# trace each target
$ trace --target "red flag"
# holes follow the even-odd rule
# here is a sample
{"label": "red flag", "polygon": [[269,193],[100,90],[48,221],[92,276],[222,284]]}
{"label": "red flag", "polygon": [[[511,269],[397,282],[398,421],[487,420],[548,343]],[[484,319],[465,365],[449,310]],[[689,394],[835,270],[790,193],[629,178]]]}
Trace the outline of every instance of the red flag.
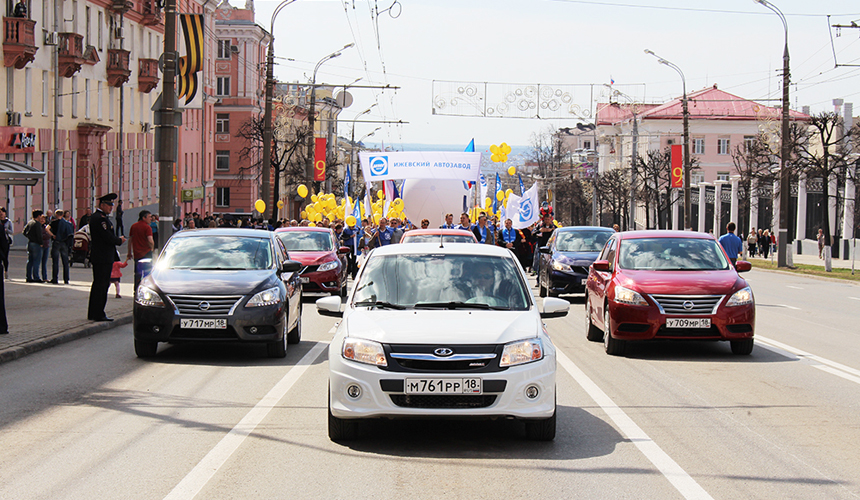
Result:
{"label": "red flag", "polygon": [[325,181],[326,163],[326,138],[315,138],[314,172],[314,181]]}
{"label": "red flag", "polygon": [[683,160],[682,145],[671,145],[671,151],[670,174],[672,188],[679,188],[684,187],[684,177]]}

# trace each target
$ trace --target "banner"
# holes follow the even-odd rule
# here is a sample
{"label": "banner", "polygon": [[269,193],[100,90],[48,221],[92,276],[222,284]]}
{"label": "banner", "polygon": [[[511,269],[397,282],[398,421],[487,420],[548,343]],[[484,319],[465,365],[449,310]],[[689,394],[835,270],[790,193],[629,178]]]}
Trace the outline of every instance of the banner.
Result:
{"label": "banner", "polygon": [[326,138],[315,138],[314,167],[313,181],[325,181],[326,165]]}
{"label": "banner", "polygon": [[509,196],[506,208],[507,218],[511,218],[514,229],[523,229],[539,221],[540,220],[538,206],[539,208],[537,182],[530,189],[526,191],[522,197],[512,194]]}
{"label": "banner", "polygon": [[364,178],[367,182],[394,179],[446,179],[472,181],[477,180],[480,173],[480,167],[481,153],[463,152],[361,152],[359,156]]}
{"label": "banner", "polygon": [[684,187],[684,177],[683,160],[682,145],[671,145],[670,177],[671,181],[671,188],[680,188]]}
{"label": "banner", "polygon": [[176,90],[177,94],[177,104],[180,109],[201,109],[203,102],[202,76],[197,75],[203,69],[204,47],[204,16],[200,14],[179,14],[183,43],[178,44],[180,56],[178,61]]}

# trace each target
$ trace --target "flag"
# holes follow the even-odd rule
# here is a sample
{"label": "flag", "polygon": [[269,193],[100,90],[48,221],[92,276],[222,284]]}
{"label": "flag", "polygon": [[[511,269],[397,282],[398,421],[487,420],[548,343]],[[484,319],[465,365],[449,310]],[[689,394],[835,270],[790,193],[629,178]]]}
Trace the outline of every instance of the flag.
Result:
{"label": "flag", "polygon": [[518,175],[520,190],[522,196],[525,192],[524,185],[522,178],[520,174],[516,174]]}
{"label": "flag", "polygon": [[512,194],[509,197],[506,209],[507,217],[512,219],[513,228],[518,229],[523,229],[539,221],[540,220],[538,206],[539,208],[537,182],[530,189],[526,191],[522,197]]}
{"label": "flag", "polygon": [[484,205],[484,200],[486,199],[489,187],[486,178],[482,172],[479,177],[480,188],[480,192],[479,205],[482,206]]}
{"label": "flag", "polygon": [[493,194],[492,205],[492,209],[493,213],[496,213],[498,209],[498,205],[497,194],[501,189],[501,182],[499,173],[497,171],[496,175],[495,190]]}
{"label": "flag", "polygon": [[346,172],[344,184],[344,203],[345,201],[344,210],[344,220],[352,211],[352,206],[350,202],[349,195],[349,185],[351,180],[351,176],[350,169],[346,167]]}
{"label": "flag", "polygon": [[614,85],[615,81],[613,77],[611,75],[610,78],[610,84],[613,85]]}
{"label": "flag", "polygon": [[202,108],[202,91],[197,73],[203,70],[204,52],[204,16],[200,14],[179,14],[179,20],[184,43],[177,48],[182,52],[178,60],[177,83],[176,89],[178,100],[177,104],[183,109]]}
{"label": "flag", "polygon": [[465,152],[475,152],[475,150],[474,137],[470,142],[468,146],[466,147]]}
{"label": "flag", "polygon": [[373,222],[372,215],[373,216],[371,195],[373,187],[371,183],[366,183],[365,192],[365,210],[364,217],[369,219],[369,221]]}
{"label": "flag", "polygon": [[325,181],[326,165],[326,138],[315,138],[314,165],[313,181]]}

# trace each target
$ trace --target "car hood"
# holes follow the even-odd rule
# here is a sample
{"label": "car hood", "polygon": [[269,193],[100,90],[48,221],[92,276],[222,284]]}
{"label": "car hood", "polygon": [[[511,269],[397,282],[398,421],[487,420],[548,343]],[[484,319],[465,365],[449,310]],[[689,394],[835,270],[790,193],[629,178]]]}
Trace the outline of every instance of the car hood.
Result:
{"label": "car hood", "polygon": [[553,259],[566,264],[588,267],[596,260],[599,254],[599,251],[595,252],[562,252],[558,251],[553,254]]}
{"label": "car hood", "polygon": [[304,265],[317,265],[328,261],[333,260],[334,253],[330,251],[289,251],[289,258],[299,262]]}
{"label": "car hood", "polygon": [[633,271],[625,270],[618,280],[619,284],[649,294],[720,295],[728,293],[738,284],[744,282],[734,270],[704,271]]}
{"label": "car hood", "polygon": [[228,295],[248,294],[258,287],[263,282],[273,278],[274,274],[272,269],[256,270],[228,271],[205,271],[169,269],[155,270],[151,276],[157,287],[166,294],[185,294]]}
{"label": "car hood", "polygon": [[541,328],[539,315],[534,311],[429,310],[406,310],[402,311],[360,308],[351,312],[346,319],[346,331],[348,336],[372,340],[383,343],[406,344],[498,344],[537,336]]}

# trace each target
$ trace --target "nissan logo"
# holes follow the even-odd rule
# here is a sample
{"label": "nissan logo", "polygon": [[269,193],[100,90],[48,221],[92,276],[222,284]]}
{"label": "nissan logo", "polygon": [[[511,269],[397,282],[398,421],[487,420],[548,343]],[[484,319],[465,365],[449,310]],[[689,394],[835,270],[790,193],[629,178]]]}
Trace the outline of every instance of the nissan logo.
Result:
{"label": "nissan logo", "polygon": [[454,353],[452,349],[443,347],[444,348],[438,348],[433,351],[436,356],[445,357],[450,356]]}
{"label": "nissan logo", "polygon": [[208,302],[204,301],[203,301],[198,304],[198,308],[203,311],[207,311],[210,307],[210,305]]}
{"label": "nissan logo", "polygon": [[690,311],[688,310],[692,310],[694,306],[694,302],[688,300],[683,303],[683,305],[684,309]]}

